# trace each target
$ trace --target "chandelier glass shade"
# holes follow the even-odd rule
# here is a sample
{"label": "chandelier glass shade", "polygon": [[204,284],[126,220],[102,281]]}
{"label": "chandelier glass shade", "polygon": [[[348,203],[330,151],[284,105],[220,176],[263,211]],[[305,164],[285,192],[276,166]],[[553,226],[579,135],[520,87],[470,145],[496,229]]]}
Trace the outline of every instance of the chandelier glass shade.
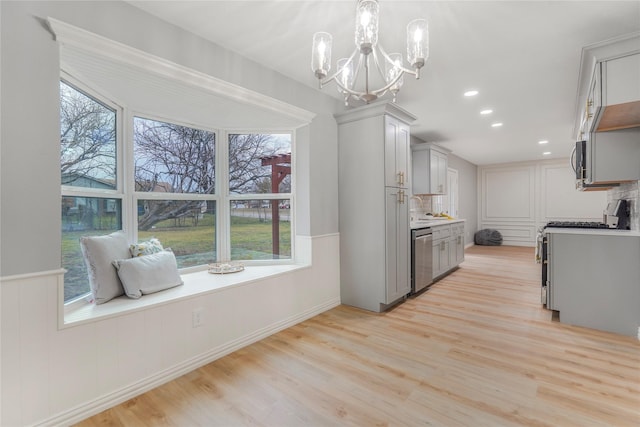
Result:
{"label": "chandelier glass shade", "polygon": [[[320,88],[333,81],[336,83],[337,89],[344,97],[346,106],[351,99],[369,103],[388,93],[392,94],[394,103],[403,82],[404,73],[412,75],[419,79],[421,69],[427,60],[429,51],[428,28],[426,19],[416,19],[407,24],[407,60],[411,68],[405,68],[402,53],[387,54],[378,41],[379,4],[377,0],[359,0],[356,8],[355,31],[355,49],[348,58],[342,58],[337,61],[337,70],[330,76],[331,64],[332,36],[325,32],[317,32],[313,36],[311,68],[318,79]],[[376,84],[380,86],[376,89],[371,87]],[[363,74],[363,81],[358,80]]]}

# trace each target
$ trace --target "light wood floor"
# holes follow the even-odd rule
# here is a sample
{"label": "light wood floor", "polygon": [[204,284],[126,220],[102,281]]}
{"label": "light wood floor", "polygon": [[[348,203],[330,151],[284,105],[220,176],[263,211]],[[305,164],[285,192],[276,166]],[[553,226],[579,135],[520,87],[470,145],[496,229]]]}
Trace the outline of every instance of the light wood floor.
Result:
{"label": "light wood floor", "polygon": [[640,426],[640,343],[634,338],[559,324],[540,304],[539,265],[534,262],[533,248],[500,247],[470,247],[461,268],[418,296],[381,315],[344,306],[340,306],[225,357],[85,421],[80,426],[122,425],[127,426],[334,426],[338,425],[369,426]]}

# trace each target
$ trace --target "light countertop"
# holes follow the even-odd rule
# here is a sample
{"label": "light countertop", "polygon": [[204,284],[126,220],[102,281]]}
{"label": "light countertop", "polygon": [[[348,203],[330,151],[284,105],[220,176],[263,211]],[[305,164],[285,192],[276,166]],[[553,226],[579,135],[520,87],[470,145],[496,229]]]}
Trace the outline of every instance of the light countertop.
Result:
{"label": "light countertop", "polygon": [[450,224],[464,222],[464,219],[451,219],[453,220],[445,219],[428,219],[424,220],[415,220],[410,222],[410,229],[416,229],[433,227],[443,225],[448,225]]}
{"label": "light countertop", "polygon": [[562,234],[595,235],[617,236],[620,237],[640,237],[640,231],[634,230],[601,229],[568,228],[559,228],[551,227],[545,229],[545,233],[550,234]]}

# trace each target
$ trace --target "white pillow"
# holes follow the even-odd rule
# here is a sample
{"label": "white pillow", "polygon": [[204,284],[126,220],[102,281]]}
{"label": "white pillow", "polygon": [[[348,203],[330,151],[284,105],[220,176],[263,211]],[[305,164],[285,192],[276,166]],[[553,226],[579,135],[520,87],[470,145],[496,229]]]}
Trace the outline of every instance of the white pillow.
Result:
{"label": "white pillow", "polygon": [[98,236],[84,236],[80,237],[80,244],[88,274],[89,281],[94,300],[96,304],[102,304],[124,293],[124,289],[116,271],[112,264],[113,259],[130,258],[129,245],[125,234],[122,230],[108,235]]}
{"label": "white pillow", "polygon": [[156,292],[184,284],[177,270],[177,263],[174,254],[169,250],[165,250],[154,254],[145,255],[138,257],[126,259],[114,260],[113,264],[117,270],[118,275],[124,287],[125,292],[128,297],[136,299],[143,295]]}

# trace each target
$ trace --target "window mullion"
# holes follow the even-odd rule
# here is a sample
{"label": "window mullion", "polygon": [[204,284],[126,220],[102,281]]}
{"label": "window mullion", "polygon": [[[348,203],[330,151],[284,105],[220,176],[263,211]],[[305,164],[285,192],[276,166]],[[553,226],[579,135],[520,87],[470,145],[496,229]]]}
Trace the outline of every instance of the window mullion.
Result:
{"label": "window mullion", "polygon": [[135,207],[137,203],[134,197],[134,180],[133,139],[132,122],[133,116],[129,108],[124,107],[122,114],[122,140],[120,153],[122,157],[121,161],[123,182],[122,187],[126,196],[124,199],[125,206],[123,206],[123,226],[127,235],[131,242],[137,241],[137,215]]}
{"label": "window mullion", "polygon": [[216,192],[219,196],[219,202],[217,208],[216,222],[217,234],[217,252],[219,261],[231,260],[230,225],[229,168],[229,155],[228,132],[223,130],[219,134],[218,144],[216,144]]}

